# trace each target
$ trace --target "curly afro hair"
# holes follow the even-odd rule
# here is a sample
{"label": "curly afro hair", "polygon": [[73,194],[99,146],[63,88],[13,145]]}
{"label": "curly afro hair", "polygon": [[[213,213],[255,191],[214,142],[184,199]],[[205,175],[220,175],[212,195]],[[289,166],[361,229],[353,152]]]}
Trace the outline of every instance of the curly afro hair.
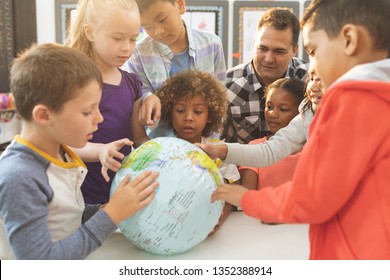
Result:
{"label": "curly afro hair", "polygon": [[227,98],[226,89],[212,74],[196,70],[189,70],[176,74],[165,81],[165,82],[154,94],[159,97],[161,102],[161,120],[173,129],[172,118],[173,107],[176,102],[190,100],[195,96],[199,95],[206,101],[209,112],[209,121],[203,131],[202,136],[204,137],[208,137],[214,133],[221,131],[227,108]]}

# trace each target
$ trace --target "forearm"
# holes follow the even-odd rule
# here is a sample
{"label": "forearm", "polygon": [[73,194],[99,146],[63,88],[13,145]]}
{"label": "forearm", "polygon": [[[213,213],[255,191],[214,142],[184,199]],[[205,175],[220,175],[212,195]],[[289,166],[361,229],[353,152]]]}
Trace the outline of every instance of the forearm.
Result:
{"label": "forearm", "polygon": [[140,99],[135,102],[131,118],[131,125],[132,135],[133,139],[131,139],[135,148],[139,147],[141,145],[150,139],[147,135],[144,125],[140,122],[138,117],[139,115],[141,105],[141,101]]}
{"label": "forearm", "polygon": [[99,157],[99,153],[104,144],[100,143],[94,143],[88,142],[87,145],[82,148],[78,149],[79,148],[72,148],[72,150],[78,154],[81,159],[85,162],[98,162],[100,161]]}
{"label": "forearm", "polygon": [[241,181],[241,185],[250,190],[256,190],[258,187],[258,173],[256,173],[253,169],[247,168],[240,168],[240,170],[242,173]]}
{"label": "forearm", "polygon": [[284,158],[301,150],[306,141],[306,134],[301,122],[300,116],[298,116],[292,120],[288,126],[281,129],[273,136],[268,140],[266,142],[252,145],[248,145],[235,143],[226,143],[227,147],[227,153],[225,161],[229,163],[233,163],[237,165],[241,165],[253,167],[263,167],[271,165]]}
{"label": "forearm", "polygon": [[[40,190],[45,190],[45,186],[31,186],[31,184],[26,184],[23,195],[14,195],[12,200],[3,207],[9,209],[14,208],[19,210],[8,214],[4,221],[7,228],[12,228],[15,230],[8,230],[8,239],[16,258],[21,259],[83,259],[89,254],[101,245],[101,244],[116,228],[114,223],[104,211],[100,210],[87,221],[83,224],[78,226],[76,221],[81,217],[74,214],[72,217],[64,215],[63,219],[69,219],[69,223],[52,220],[48,222],[48,206],[47,201],[51,198],[50,190],[42,192]],[[74,227],[75,231],[69,235],[62,233],[55,229],[57,225],[61,227],[65,224],[66,227]],[[67,228],[63,228],[63,232],[67,232]],[[55,237],[53,241],[53,233]]]}

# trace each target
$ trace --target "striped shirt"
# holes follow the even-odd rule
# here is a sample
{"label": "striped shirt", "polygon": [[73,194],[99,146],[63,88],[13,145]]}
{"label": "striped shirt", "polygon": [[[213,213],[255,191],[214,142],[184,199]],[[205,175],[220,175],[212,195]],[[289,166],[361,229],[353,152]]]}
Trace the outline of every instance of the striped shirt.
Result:
{"label": "striped shirt", "polygon": [[[133,54],[123,67],[128,71],[137,74],[141,79],[143,84],[142,88],[142,92],[144,96],[157,90],[167,78],[169,78],[172,65],[172,61],[174,54],[168,46],[160,43],[147,36],[138,42]],[[222,43],[218,36],[207,31],[187,28],[187,33],[189,45],[190,69],[194,69],[211,73],[220,81],[225,85],[226,77],[226,67]]]}

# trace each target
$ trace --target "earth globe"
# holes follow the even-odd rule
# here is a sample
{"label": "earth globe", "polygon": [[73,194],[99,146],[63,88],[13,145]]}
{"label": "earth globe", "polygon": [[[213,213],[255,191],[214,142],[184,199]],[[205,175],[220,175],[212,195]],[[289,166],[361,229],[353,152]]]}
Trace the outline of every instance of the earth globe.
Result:
{"label": "earth globe", "polygon": [[120,169],[115,176],[111,188],[111,194],[115,191],[121,180],[129,173],[133,179],[145,170],[159,171],[158,179],[159,185],[155,192],[155,196],[150,204],[128,219],[120,223],[118,227],[125,237],[137,247],[150,253],[161,255],[172,255],[186,252],[203,241],[217,224],[223,208],[223,202],[219,201],[210,203],[211,194],[223,180],[217,166],[209,156],[196,146],[186,141],[173,137],[159,137],[145,143],[130,153],[123,161]]}

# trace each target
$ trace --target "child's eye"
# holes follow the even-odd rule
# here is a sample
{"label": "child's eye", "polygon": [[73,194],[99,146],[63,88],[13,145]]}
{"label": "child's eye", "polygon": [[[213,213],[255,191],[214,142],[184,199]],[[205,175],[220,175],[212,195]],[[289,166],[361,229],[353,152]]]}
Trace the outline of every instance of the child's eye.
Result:
{"label": "child's eye", "polygon": [[203,111],[197,110],[196,109],[195,114],[199,114],[198,115],[203,113]]}
{"label": "child's eye", "polygon": [[164,23],[164,22],[166,19],[166,17],[162,19],[158,22],[160,23]]}
{"label": "child's eye", "polygon": [[88,116],[92,114],[91,110],[90,112],[83,112],[84,117],[85,116]]}

